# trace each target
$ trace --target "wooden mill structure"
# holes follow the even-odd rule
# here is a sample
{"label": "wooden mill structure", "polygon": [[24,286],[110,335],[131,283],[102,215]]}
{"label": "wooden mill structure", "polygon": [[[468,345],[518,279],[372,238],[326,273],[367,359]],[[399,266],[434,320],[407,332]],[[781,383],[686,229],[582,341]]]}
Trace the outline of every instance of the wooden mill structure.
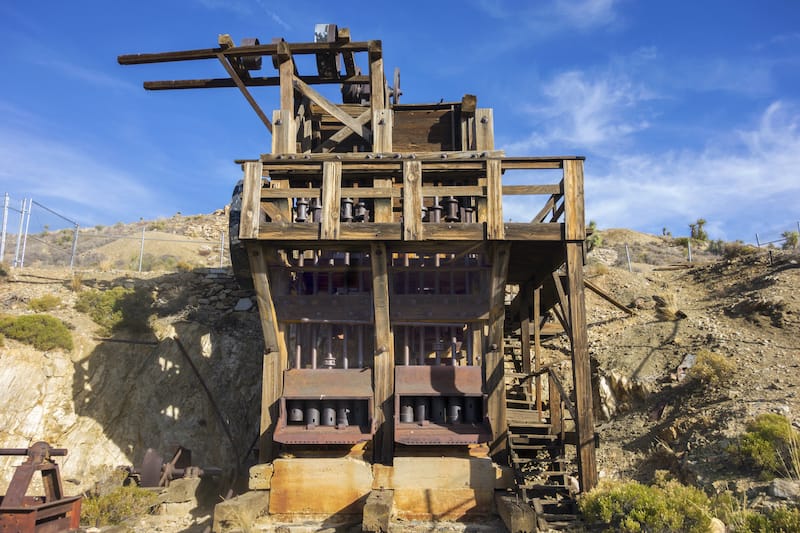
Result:
{"label": "wooden mill structure", "polygon": [[[431,454],[462,456],[462,450],[484,447],[486,458],[517,469],[516,488],[531,502],[565,490],[567,469],[553,466],[549,480],[538,484],[526,478],[526,468],[545,452],[560,457],[565,444],[574,444],[581,491],[596,485],[595,444],[583,280],[585,228],[582,156],[511,157],[495,149],[492,109],[478,107],[474,96],[432,104],[400,104],[399,76],[387,84],[380,41],[354,42],[346,29],[318,25],[314,43],[244,41],[238,46],[225,34],[213,49],[119,56],[121,65],[211,59],[223,64],[227,78],[144,82],[149,90],[238,87],[272,135],[271,151],[256,159],[240,161],[244,173],[232,206],[232,253],[235,268],[253,281],[264,337],[260,461],[278,471],[281,451],[308,458],[336,457],[366,442],[366,456],[376,468],[397,468],[400,460]],[[572,382],[565,388],[552,368],[541,365],[541,329],[552,313],[569,338]],[[253,87],[279,87],[279,107],[268,117],[253,97]],[[530,222],[505,221],[502,203],[512,199],[529,202]],[[335,103],[314,86],[339,84],[344,103]],[[300,74],[296,59],[313,55],[317,68],[313,75]],[[264,58],[276,74],[256,76]],[[510,367],[511,346],[517,346],[516,367]],[[392,481],[372,483],[392,490]],[[511,397],[512,388],[525,394]]]}

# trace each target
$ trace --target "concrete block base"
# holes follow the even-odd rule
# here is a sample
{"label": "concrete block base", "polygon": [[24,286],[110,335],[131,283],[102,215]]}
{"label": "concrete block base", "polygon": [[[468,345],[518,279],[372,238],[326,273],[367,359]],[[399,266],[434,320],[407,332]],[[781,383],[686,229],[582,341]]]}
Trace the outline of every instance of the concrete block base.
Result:
{"label": "concrete block base", "polygon": [[362,528],[363,532],[378,533],[388,533],[393,509],[394,495],[392,490],[382,490],[378,489],[372,491],[368,497],[363,511]]}
{"label": "concrete block base", "polygon": [[510,533],[535,533],[537,530],[535,513],[532,507],[520,500],[517,496],[498,492],[495,500],[498,513],[506,527]]}

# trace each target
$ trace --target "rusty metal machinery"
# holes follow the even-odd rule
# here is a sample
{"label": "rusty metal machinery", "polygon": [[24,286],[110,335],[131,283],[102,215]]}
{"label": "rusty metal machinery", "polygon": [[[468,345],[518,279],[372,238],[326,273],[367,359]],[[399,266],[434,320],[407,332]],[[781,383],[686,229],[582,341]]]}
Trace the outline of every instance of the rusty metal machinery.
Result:
{"label": "rusty metal machinery", "polygon": [[191,450],[182,446],[177,446],[170,460],[165,462],[162,455],[152,448],[147,448],[141,464],[138,468],[125,468],[128,472],[128,478],[134,480],[139,486],[150,488],[169,486],[171,481],[180,478],[200,478],[217,476],[223,473],[221,469],[212,467],[202,468],[192,465],[192,455]]}
{"label": "rusty metal machinery", "polygon": [[[81,496],[65,497],[59,467],[51,458],[68,455],[66,449],[52,448],[47,442],[37,442],[27,449],[6,448],[0,449],[0,456],[27,456],[26,460],[17,467],[5,495],[0,498],[0,533],[50,533],[76,530],[79,526],[81,502]],[[37,471],[41,474],[45,495],[35,496],[26,495]]]}

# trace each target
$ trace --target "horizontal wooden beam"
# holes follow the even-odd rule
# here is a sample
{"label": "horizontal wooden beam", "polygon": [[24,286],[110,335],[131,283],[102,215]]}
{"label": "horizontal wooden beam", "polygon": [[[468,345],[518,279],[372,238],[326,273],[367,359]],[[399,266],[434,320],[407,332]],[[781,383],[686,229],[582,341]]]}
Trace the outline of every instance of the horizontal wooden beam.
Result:
{"label": "horizontal wooden beam", "polygon": [[292,83],[297,90],[305,96],[321,107],[327,112],[367,141],[371,141],[372,131],[330,101],[298,77],[294,76]]}
{"label": "horizontal wooden beam", "polygon": [[[226,88],[237,87],[236,83],[231,78],[210,78],[205,79],[166,80],[154,81],[146,81],[142,84],[145,90],[170,90],[193,89]],[[302,80],[310,85],[352,83],[369,83],[369,77],[361,75],[358,76],[346,77],[338,79],[330,79],[317,76],[301,76]],[[249,77],[242,80],[245,86],[251,87],[260,86],[280,86],[280,79],[277,75],[273,77]]]}
{"label": "horizontal wooden beam", "polygon": [[[206,59],[214,59],[219,52],[227,56],[238,57],[275,55],[278,50],[278,43],[271,43],[252,46],[243,46],[227,48],[221,47],[180,51],[153,53],[129,54],[121,55],[117,57],[119,65],[130,65]],[[355,42],[337,43],[292,43],[291,50],[294,55],[311,54],[322,52],[340,52],[344,51],[355,52],[363,52],[370,49],[368,42]]]}

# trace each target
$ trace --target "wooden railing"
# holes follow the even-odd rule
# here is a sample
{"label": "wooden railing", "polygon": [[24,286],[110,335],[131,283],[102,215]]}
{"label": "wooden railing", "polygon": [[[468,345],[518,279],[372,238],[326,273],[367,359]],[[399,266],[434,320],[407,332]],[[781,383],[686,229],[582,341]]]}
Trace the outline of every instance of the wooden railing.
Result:
{"label": "wooden railing", "polygon": [[[415,154],[401,153],[377,154],[373,153],[264,155],[259,162],[246,162],[240,238],[267,240],[494,240],[529,240],[558,241],[566,239],[570,233],[579,235],[584,230],[569,232],[566,227],[570,210],[583,210],[582,157],[503,157],[500,152],[436,152]],[[503,199],[510,196],[547,196],[543,204],[532,206],[531,212],[540,207],[529,223],[504,222]],[[503,185],[503,173],[539,169],[562,169],[561,179],[556,183]]]}

